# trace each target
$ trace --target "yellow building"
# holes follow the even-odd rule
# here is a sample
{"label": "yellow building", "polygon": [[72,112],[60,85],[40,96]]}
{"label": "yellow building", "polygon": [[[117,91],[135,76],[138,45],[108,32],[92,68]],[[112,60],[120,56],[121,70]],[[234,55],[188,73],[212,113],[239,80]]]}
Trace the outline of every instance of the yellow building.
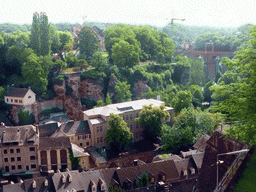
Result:
{"label": "yellow building", "polygon": [[4,92],[4,97],[5,103],[15,105],[30,105],[36,102],[36,94],[29,88],[21,88],[7,87],[7,89],[5,93]]}
{"label": "yellow building", "polygon": [[90,168],[89,157],[90,156],[89,153],[85,152],[83,148],[80,147],[75,144],[71,143],[72,150],[74,157],[78,157],[79,159],[79,163],[80,167],[84,170],[88,170]]}
{"label": "yellow building", "polygon": [[[136,123],[135,119],[139,117],[139,114],[144,105],[148,105],[153,104],[153,106],[159,106],[163,104],[164,104],[164,102],[159,100],[153,99],[143,99],[139,100],[131,101],[121,103],[113,104],[111,104],[101,107],[94,108],[83,112],[84,116],[84,120],[87,120],[89,125],[92,137],[91,138],[92,146],[97,147],[106,145],[105,138],[106,136],[106,132],[109,127],[108,121],[111,113],[120,115],[127,124],[134,136],[134,141],[138,141],[142,139],[143,137],[143,128],[139,125]],[[173,108],[169,107],[166,107],[167,111],[171,114],[173,113]]]}

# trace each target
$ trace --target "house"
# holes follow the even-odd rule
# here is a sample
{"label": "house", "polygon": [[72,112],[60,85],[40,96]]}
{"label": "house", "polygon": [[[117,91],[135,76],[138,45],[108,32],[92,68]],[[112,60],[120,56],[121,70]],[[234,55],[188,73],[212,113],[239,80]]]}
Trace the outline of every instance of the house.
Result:
{"label": "house", "polygon": [[7,87],[7,89],[4,94],[4,97],[5,103],[15,105],[30,105],[36,102],[36,94],[30,88],[21,88]]}
{"label": "house", "polygon": [[84,149],[75,144],[71,143],[71,149],[73,153],[74,158],[75,157],[78,157],[79,159],[79,166],[84,170],[88,170],[90,168],[89,155],[90,157],[89,153],[84,151]]}
{"label": "house", "polygon": [[21,172],[31,171],[35,173],[38,169],[38,156],[37,152],[38,148],[39,136],[35,126],[32,125],[18,126],[13,127],[5,126],[3,122],[0,127],[0,167],[3,168],[3,175],[12,173],[13,174],[17,174]]}
{"label": "house", "polygon": [[38,152],[38,162],[40,169],[41,172],[46,172],[50,170],[54,170],[55,172],[58,170],[65,170],[66,168],[71,169],[71,165],[70,158],[69,149],[71,149],[71,145],[70,141],[68,137],[43,137],[39,139]]}
{"label": "house", "polygon": [[[143,137],[143,129],[140,125],[136,123],[135,119],[139,117],[139,114],[142,109],[144,105],[148,105],[153,104],[153,106],[159,106],[163,104],[164,104],[164,102],[159,100],[151,99],[140,99],[142,100],[138,100],[125,102],[115,104],[111,104],[101,107],[94,108],[83,112],[84,116],[84,120],[87,120],[91,131],[92,137],[92,145],[93,147],[98,146],[105,146],[106,144],[105,140],[106,134],[106,132],[109,127],[108,121],[111,113],[120,115],[127,124],[134,136],[134,141],[138,141],[142,139]],[[170,107],[166,107],[166,109],[172,116],[173,110],[174,109]]]}

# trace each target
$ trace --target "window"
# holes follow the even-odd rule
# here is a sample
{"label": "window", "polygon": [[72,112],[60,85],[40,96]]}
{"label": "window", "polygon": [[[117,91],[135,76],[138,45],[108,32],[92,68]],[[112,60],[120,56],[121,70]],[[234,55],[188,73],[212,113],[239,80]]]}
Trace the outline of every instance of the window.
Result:
{"label": "window", "polygon": [[134,129],[133,128],[133,124],[130,124],[130,130]]}
{"label": "window", "polygon": [[97,138],[97,143],[101,142],[100,141],[100,138]]}
{"label": "window", "polygon": [[9,102],[9,99],[7,97],[7,102]]}
{"label": "window", "polygon": [[9,172],[9,166],[5,166],[5,172]]}
{"label": "window", "polygon": [[78,138],[78,140],[83,140],[83,136],[81,135],[79,135]]}
{"label": "window", "polygon": [[20,149],[16,149],[16,152],[19,153],[20,153]]}
{"label": "window", "polygon": [[10,149],[10,153],[14,153],[14,149]]}
{"label": "window", "polygon": [[14,103],[18,103],[18,100],[17,99],[13,100],[16,102]]}
{"label": "window", "polygon": [[17,157],[17,161],[21,161],[21,157]]}
{"label": "window", "polygon": [[81,148],[83,145],[83,143],[80,143]]}
{"label": "window", "polygon": [[139,114],[137,112],[136,115],[137,119],[139,116]]}
{"label": "window", "polygon": [[133,115],[131,113],[130,115],[130,119],[133,119]]}
{"label": "window", "polygon": [[35,156],[30,156],[30,160],[35,160]]}
{"label": "window", "polygon": [[31,168],[34,169],[36,168],[36,164],[31,164]]}
{"label": "window", "polygon": [[22,169],[22,165],[18,165],[18,169]]}
{"label": "window", "polygon": [[100,126],[100,132],[104,131],[103,130],[102,126]]}
{"label": "window", "polygon": [[15,170],[15,165],[12,165],[11,168],[13,170]]}
{"label": "window", "polygon": [[22,103],[22,100],[19,100],[19,103]]}
{"label": "window", "polygon": [[6,148],[5,150],[4,148],[4,154],[7,154],[8,153]]}
{"label": "window", "polygon": [[89,142],[85,143],[88,145],[86,146],[89,146]]}
{"label": "window", "polygon": [[72,142],[74,139],[73,135],[71,138]]}
{"label": "window", "polygon": [[4,158],[4,162],[8,162],[8,158]]}
{"label": "window", "polygon": [[29,170],[29,166],[26,166],[26,170]]}
{"label": "window", "polygon": [[99,127],[97,127],[97,134],[99,131]]}
{"label": "window", "polygon": [[13,99],[11,99],[11,102],[13,102]]}
{"label": "window", "polygon": [[30,147],[29,150],[31,151],[35,151],[35,147]]}
{"label": "window", "polygon": [[101,137],[100,140],[101,143],[103,143],[103,137]]}
{"label": "window", "polygon": [[151,178],[151,183],[155,182],[154,181],[154,177]]}
{"label": "window", "polygon": [[163,175],[162,178],[162,180],[165,180],[165,175]]}
{"label": "window", "polygon": [[126,117],[126,120],[130,119],[129,118],[128,114]]}
{"label": "window", "polygon": [[194,168],[190,168],[191,172],[191,174],[195,174],[195,169]]}
{"label": "window", "polygon": [[82,159],[82,165],[86,164],[85,163],[84,159],[83,161]]}
{"label": "window", "polygon": [[11,162],[14,162],[15,161],[14,157],[11,157]]}

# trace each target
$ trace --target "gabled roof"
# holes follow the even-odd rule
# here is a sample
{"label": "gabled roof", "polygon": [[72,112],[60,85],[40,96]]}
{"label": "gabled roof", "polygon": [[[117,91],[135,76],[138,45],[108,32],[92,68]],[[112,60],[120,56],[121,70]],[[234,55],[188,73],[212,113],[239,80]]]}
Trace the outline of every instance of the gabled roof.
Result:
{"label": "gabled roof", "polygon": [[[100,179],[102,179],[104,181],[102,178],[100,173],[98,169],[94,171],[80,172],[76,171],[72,171],[57,173],[54,174],[52,178],[54,185],[56,191],[70,191],[73,189],[77,190],[78,191],[82,190],[84,191],[88,191],[90,183],[92,183],[96,185],[97,188],[98,183],[101,183]],[[67,178],[69,174],[72,178],[72,180],[73,181],[69,182],[62,183],[62,179],[61,176],[64,175],[66,179]]]}
{"label": "gabled roof", "polygon": [[24,97],[30,89],[28,88],[18,88],[11,87],[7,88],[7,89],[4,94],[4,96],[19,97]]}
{"label": "gabled roof", "polygon": [[152,163],[155,162],[159,161],[163,161],[163,159],[158,156],[155,156],[152,161]]}
{"label": "gabled roof", "polygon": [[71,147],[74,157],[78,157],[89,156],[89,153],[85,152],[84,153],[84,149],[75,144],[71,143]]}
{"label": "gabled roof", "polygon": [[71,121],[67,122],[61,125],[60,129],[58,130],[61,131],[67,136],[74,136],[88,134],[92,133],[90,131],[90,130],[89,126],[88,121]]}
{"label": "gabled roof", "polygon": [[181,157],[177,155],[172,155],[172,154],[165,159],[166,160],[171,160],[178,161],[183,159]]}
{"label": "gabled roof", "polygon": [[54,123],[50,123],[42,124],[38,125],[39,131],[40,138],[41,137],[49,137],[57,130],[60,125],[58,122],[52,122]]}
{"label": "gabled roof", "polygon": [[175,164],[178,171],[179,175],[181,175],[181,171],[187,170],[188,171],[191,167],[195,168],[195,166],[194,166],[192,158],[185,158],[187,159],[183,159],[178,161],[174,161]]}
{"label": "gabled roof", "polygon": [[12,127],[4,126],[0,126],[0,142],[3,143],[10,143],[17,142],[20,144],[18,145],[22,145],[27,141],[34,141],[34,143],[37,143],[38,141],[38,135],[36,131],[36,128],[32,125],[25,125],[23,126],[18,126]]}
{"label": "gabled roof", "polygon": [[190,157],[191,155],[196,153],[199,151],[197,150],[190,150],[185,152],[181,151],[181,154],[183,157],[184,158]]}
{"label": "gabled roof", "polygon": [[60,149],[66,149],[71,148],[71,144],[69,138],[67,137],[42,137],[41,139],[40,137],[39,146],[39,150],[43,150]]}
{"label": "gabled roof", "polygon": [[198,153],[192,154],[192,157],[197,167],[197,168],[201,169],[204,156],[204,152],[200,152],[202,153]]}
{"label": "gabled roof", "polygon": [[[23,180],[23,183],[17,183],[13,184],[3,185],[3,191],[10,192],[18,191],[20,192],[25,191],[23,192],[28,191],[43,192],[51,191],[54,189],[52,189],[50,184],[51,180],[48,180],[48,186],[45,186],[45,180],[48,178],[44,177],[36,177],[38,178],[27,179]],[[32,184],[33,184],[34,181],[36,184],[36,188],[33,188]]]}
{"label": "gabled roof", "polygon": [[207,146],[207,142],[210,138],[211,137],[207,134],[205,134],[199,139],[198,140],[194,145],[193,144],[194,149],[198,149],[199,150],[204,151],[206,146]]}

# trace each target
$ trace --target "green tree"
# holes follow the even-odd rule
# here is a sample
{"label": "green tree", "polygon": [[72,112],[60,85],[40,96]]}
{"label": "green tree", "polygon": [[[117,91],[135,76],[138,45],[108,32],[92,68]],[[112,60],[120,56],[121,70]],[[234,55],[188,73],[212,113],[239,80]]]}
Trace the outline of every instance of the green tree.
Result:
{"label": "green tree", "polygon": [[122,190],[120,186],[119,185],[116,189],[112,183],[110,183],[109,186],[108,191],[111,192],[121,192]]}
{"label": "green tree", "polygon": [[192,84],[202,86],[204,82],[205,77],[204,68],[204,62],[202,58],[197,58],[199,59],[189,59],[191,64],[190,73],[189,75],[190,79],[189,81],[191,85]]}
{"label": "green tree", "polygon": [[101,51],[97,51],[93,54],[93,58],[90,63],[91,66],[95,67],[95,69],[102,71],[108,66],[108,63],[107,54]]}
{"label": "green tree", "polygon": [[204,87],[204,101],[209,102],[213,101],[212,100],[212,96],[211,98],[213,92],[209,89],[212,85],[214,85],[212,81],[210,81],[206,83]]}
{"label": "green tree", "polygon": [[61,59],[63,59],[63,52],[68,52],[66,51],[70,50],[70,45],[72,50],[73,44],[73,38],[72,34],[68,31],[58,31],[59,36],[60,40],[60,47],[58,52]]}
{"label": "green tree", "polygon": [[256,40],[256,25],[250,30],[251,39],[242,47],[237,51],[235,56],[233,60],[227,59],[227,58],[222,60],[223,64],[228,65],[228,71],[234,78],[243,77],[234,82],[227,84],[214,85],[212,89],[213,91],[213,98],[216,99],[220,97],[224,97],[225,99],[218,102],[214,105],[213,110],[222,112],[226,112],[226,116],[228,116],[232,120],[237,120],[234,122],[235,126],[229,130],[227,130],[230,134],[235,136],[247,142],[251,142],[252,144],[256,144],[256,131],[255,127],[256,121],[255,115],[256,91],[255,83],[256,85],[256,67],[255,63],[256,47],[255,48]]}
{"label": "green tree", "polygon": [[143,109],[141,110],[139,118],[136,119],[137,123],[141,125],[143,127],[144,131],[144,138],[148,140],[153,143],[154,142],[156,141],[158,137],[161,137],[161,128],[165,120],[169,120],[170,119],[170,115],[168,111],[166,110],[164,105],[162,105],[158,107],[156,107],[151,104],[152,105],[147,105],[143,106]]}
{"label": "green tree", "polygon": [[1,86],[0,87],[0,102],[4,100],[4,93],[5,89]]}
{"label": "green tree", "polygon": [[200,86],[196,85],[191,85],[190,88],[190,90],[193,96],[192,103],[194,106],[195,107],[201,107],[202,105],[202,103],[204,99],[202,89]]}
{"label": "green tree", "polygon": [[53,66],[55,66],[56,67],[58,71],[57,70],[58,73],[62,71],[60,70],[63,70],[67,65],[64,61],[60,60],[56,60],[53,64]]}
{"label": "green tree", "polygon": [[79,59],[77,63],[77,66],[80,71],[82,71],[82,70],[87,68],[89,66],[86,60],[84,59]]}
{"label": "green tree", "polygon": [[180,112],[183,108],[187,108],[190,107],[192,100],[193,97],[190,91],[179,91],[176,95],[173,101],[173,105],[175,113],[176,113]]}
{"label": "green tree", "polygon": [[49,55],[51,50],[51,40],[50,29],[50,25],[48,23],[48,16],[45,14],[41,15],[40,16],[40,47],[40,55],[45,56]]}
{"label": "green tree", "polygon": [[139,46],[135,47],[135,46],[131,44],[126,41],[122,40],[118,41],[120,42],[115,43],[112,47],[112,57],[115,65],[119,67],[120,68],[131,68],[139,63]]}
{"label": "green tree", "polygon": [[22,70],[22,75],[26,83],[30,84],[31,86],[41,92],[45,91],[46,89],[47,83],[48,85],[47,77],[43,76],[45,73],[39,61],[39,59],[35,54],[31,54],[27,59],[27,62],[23,63]]}
{"label": "green tree", "polygon": [[115,99],[120,102],[127,101],[131,100],[131,96],[132,96],[130,89],[130,85],[127,84],[127,82],[122,82],[118,80],[117,81],[115,87]]}
{"label": "green tree", "polygon": [[108,92],[105,100],[106,105],[111,104],[112,104],[112,102],[109,94]]}
{"label": "green tree", "polygon": [[94,105],[94,109],[96,107],[104,106],[105,105],[104,101],[100,100],[97,100],[97,103],[95,107]]}
{"label": "green tree", "polygon": [[30,42],[30,47],[34,50],[37,55],[41,54],[40,53],[40,46],[41,48],[40,41],[40,24],[39,15],[38,13],[34,13],[33,16],[33,20],[31,29]]}
{"label": "green tree", "polygon": [[59,34],[56,27],[52,25],[50,25],[50,29],[51,43],[51,50],[53,54],[56,53],[58,53],[59,50],[61,45],[60,38]]}
{"label": "green tree", "polygon": [[80,32],[79,37],[79,48],[80,54],[84,55],[85,57],[85,59],[90,60],[93,58],[93,54],[99,49],[98,44],[98,40],[95,33],[93,31],[90,27],[84,26]]}
{"label": "green tree", "polygon": [[129,127],[128,128],[126,123],[119,115],[111,113],[108,122],[110,127],[107,129],[106,136],[106,142],[108,146],[112,146],[111,147],[114,151],[119,153],[119,152],[124,150],[128,145],[128,144],[132,142],[133,138],[133,133],[130,132],[130,128]]}
{"label": "green tree", "polygon": [[33,124],[35,121],[34,115],[29,111],[28,110],[24,110],[20,109],[20,111],[18,113],[19,125],[26,125]]}

